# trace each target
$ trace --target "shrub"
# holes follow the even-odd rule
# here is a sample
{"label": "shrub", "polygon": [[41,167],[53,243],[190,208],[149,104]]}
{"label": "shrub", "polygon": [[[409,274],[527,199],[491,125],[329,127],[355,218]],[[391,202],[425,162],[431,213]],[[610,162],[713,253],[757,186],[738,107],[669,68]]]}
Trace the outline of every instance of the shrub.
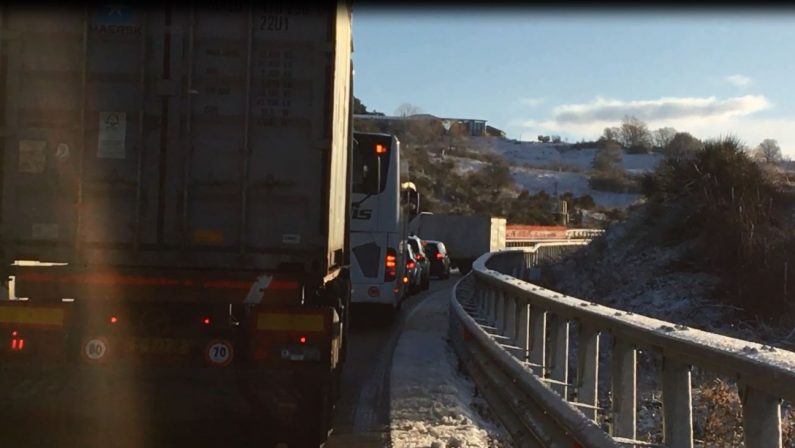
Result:
{"label": "shrub", "polygon": [[795,297],[795,285],[787,284],[795,272],[795,259],[790,256],[795,247],[795,234],[792,230],[790,214],[795,198],[778,187],[746,153],[742,144],[735,137],[706,141],[703,150],[692,153],[689,157],[665,158],[653,172],[645,175],[641,183],[643,193],[652,205],[666,213],[673,213],[679,220],[671,225],[686,229],[700,241],[702,260],[722,278],[720,291],[724,300],[731,301],[754,313],[780,316],[782,312],[790,311],[792,301]]}
{"label": "shrub", "polygon": [[609,173],[599,172],[592,175],[589,179],[589,185],[591,189],[619,193],[638,193],[641,191],[637,178],[622,172],[617,172]]}

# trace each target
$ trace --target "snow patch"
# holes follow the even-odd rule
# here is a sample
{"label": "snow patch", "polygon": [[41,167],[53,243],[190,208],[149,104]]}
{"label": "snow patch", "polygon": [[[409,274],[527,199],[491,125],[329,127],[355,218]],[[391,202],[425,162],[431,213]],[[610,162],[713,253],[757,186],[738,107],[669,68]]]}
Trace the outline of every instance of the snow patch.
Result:
{"label": "snow patch", "polygon": [[470,380],[457,371],[457,359],[446,341],[449,307],[449,289],[433,295],[415,308],[407,318],[393,356],[390,385],[391,401],[391,441],[393,447],[496,447],[507,446],[508,437],[498,423],[489,421],[475,410],[484,407],[482,400],[474,398],[475,386]]}

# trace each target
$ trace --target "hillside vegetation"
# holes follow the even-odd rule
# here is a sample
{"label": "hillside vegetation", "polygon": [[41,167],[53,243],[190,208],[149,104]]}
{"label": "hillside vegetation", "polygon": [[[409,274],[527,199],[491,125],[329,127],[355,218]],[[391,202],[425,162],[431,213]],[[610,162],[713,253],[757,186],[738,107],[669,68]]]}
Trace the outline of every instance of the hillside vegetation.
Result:
{"label": "hillside vegetation", "polygon": [[[410,169],[410,180],[416,184],[421,196],[421,210],[437,213],[482,214],[505,217],[510,223],[548,225],[555,224],[560,201],[565,200],[570,211],[581,209],[595,211],[605,211],[596,206],[592,197],[586,194],[577,195],[567,192],[563,184],[557,198],[545,191],[530,192],[517,183],[512,172],[516,168],[500,153],[480,149],[463,131],[454,126],[446,132],[438,122],[426,120],[404,120],[393,122],[366,120],[355,120],[354,125],[356,132],[381,132],[395,134],[401,142],[401,157],[408,162]],[[462,163],[466,163],[470,169],[462,169]],[[367,110],[362,105],[358,111]]]}

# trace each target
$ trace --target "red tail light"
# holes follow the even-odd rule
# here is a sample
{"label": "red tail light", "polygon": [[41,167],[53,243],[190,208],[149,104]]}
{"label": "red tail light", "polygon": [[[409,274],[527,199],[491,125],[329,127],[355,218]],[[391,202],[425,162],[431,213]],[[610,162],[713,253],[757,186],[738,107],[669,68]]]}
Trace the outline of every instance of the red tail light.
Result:
{"label": "red tail light", "polygon": [[385,262],[385,266],[384,281],[391,281],[395,280],[397,272],[397,260],[396,253],[395,249],[391,248],[387,248]]}
{"label": "red tail light", "polygon": [[416,265],[414,261],[409,261],[406,266],[408,270],[409,269],[413,269],[417,266]]}
{"label": "red tail light", "polygon": [[444,254],[443,254],[439,252],[436,253],[436,257],[439,261],[440,260],[444,258]]}
{"label": "red tail light", "polygon": [[418,261],[421,261],[425,259],[425,257],[423,255],[419,254],[417,254],[416,257]]}
{"label": "red tail light", "polygon": [[13,351],[23,351],[25,344],[25,340],[19,336],[18,331],[14,330],[11,332],[12,338],[10,344],[10,349]]}

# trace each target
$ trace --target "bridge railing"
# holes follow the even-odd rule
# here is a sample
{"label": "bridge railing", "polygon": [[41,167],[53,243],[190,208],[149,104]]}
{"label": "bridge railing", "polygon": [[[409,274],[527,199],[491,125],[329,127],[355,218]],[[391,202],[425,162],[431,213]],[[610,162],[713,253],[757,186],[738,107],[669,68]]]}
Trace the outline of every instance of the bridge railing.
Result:
{"label": "bridge railing", "polygon": [[[558,293],[527,282],[532,270],[543,260],[561,256],[583,244],[579,241],[538,244],[525,250],[509,250],[486,254],[474,263],[472,272],[456,285],[451,303],[451,340],[459,355],[490,402],[495,402],[507,426],[521,446],[643,446],[694,447],[691,371],[693,367],[736,380],[742,404],[743,437],[747,448],[782,447],[781,400],[795,401],[795,353],[781,349],[715,334],[611,308]],[[637,440],[637,350],[653,352],[662,359],[658,378],[662,394],[663,446]],[[599,361],[609,354],[610,398],[607,408],[599,406]],[[600,355],[600,339],[607,335],[612,342],[610,353]],[[605,433],[598,417],[604,412],[609,427]],[[575,359],[575,374],[570,378],[570,359]]]}

